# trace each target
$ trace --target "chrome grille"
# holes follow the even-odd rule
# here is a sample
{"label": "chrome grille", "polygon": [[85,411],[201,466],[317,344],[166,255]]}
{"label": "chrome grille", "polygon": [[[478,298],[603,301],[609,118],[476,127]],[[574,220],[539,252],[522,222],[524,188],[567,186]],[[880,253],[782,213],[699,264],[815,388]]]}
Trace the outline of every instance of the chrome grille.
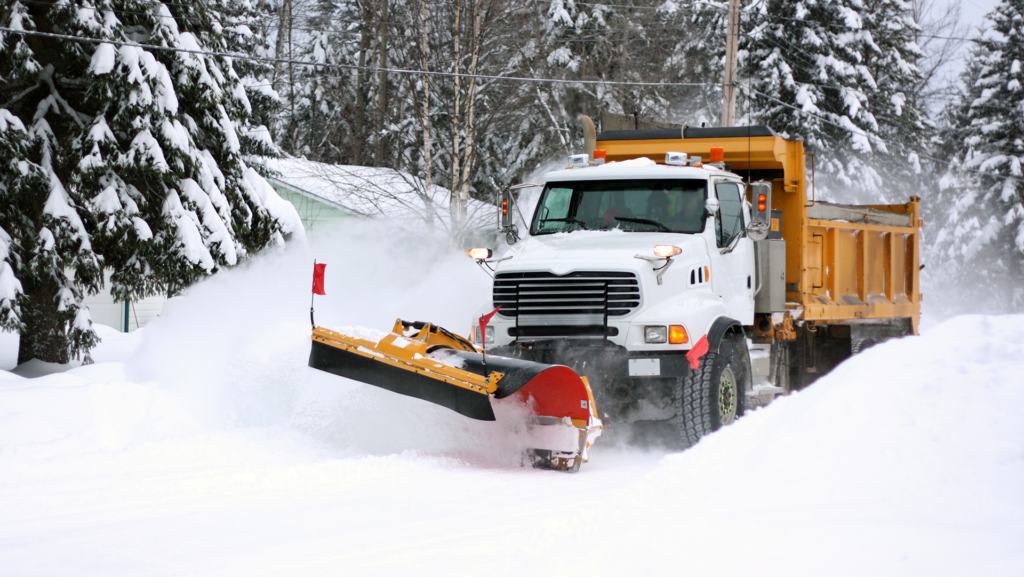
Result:
{"label": "chrome grille", "polygon": [[501,306],[499,314],[505,317],[517,317],[518,326],[585,326],[606,325],[606,317],[617,317],[626,315],[638,308],[641,302],[639,285],[635,274],[628,272],[590,271],[577,271],[561,276],[548,272],[513,272],[496,274],[493,289],[493,301],[495,306]]}

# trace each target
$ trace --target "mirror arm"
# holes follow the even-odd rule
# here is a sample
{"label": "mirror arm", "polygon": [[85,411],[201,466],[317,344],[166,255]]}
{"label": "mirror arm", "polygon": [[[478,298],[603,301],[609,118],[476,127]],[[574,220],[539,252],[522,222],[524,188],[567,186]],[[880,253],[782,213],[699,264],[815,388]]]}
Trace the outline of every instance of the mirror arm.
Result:
{"label": "mirror arm", "polygon": [[488,276],[490,276],[493,280],[494,276],[495,269],[490,266],[491,263],[498,263],[513,258],[513,256],[509,256],[498,259],[475,259],[476,264],[481,267]]}
{"label": "mirror arm", "polygon": [[633,257],[635,258],[645,260],[652,263],[652,267],[656,262],[665,261],[664,265],[660,267],[656,267],[652,270],[656,273],[657,284],[661,285],[663,281],[663,275],[669,269],[673,262],[672,257],[650,257],[638,254]]}

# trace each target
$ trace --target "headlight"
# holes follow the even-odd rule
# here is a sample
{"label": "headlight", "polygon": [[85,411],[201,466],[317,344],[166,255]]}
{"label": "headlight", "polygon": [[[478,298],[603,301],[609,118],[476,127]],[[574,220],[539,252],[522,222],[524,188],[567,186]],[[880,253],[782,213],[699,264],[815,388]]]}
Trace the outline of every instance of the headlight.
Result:
{"label": "headlight", "polygon": [[667,328],[664,326],[646,326],[644,330],[645,343],[665,343],[667,339]]}
{"label": "headlight", "polygon": [[[491,345],[495,343],[495,327],[489,326],[489,324],[483,334],[483,335],[487,337],[487,346]],[[473,334],[473,344],[482,344],[480,341],[480,326],[476,325],[473,329],[472,336]]]}

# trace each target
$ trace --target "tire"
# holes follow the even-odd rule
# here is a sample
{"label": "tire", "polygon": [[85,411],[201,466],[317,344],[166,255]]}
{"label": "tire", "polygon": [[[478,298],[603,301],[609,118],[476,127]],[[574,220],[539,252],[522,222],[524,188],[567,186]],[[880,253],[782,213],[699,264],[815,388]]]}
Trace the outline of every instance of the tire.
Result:
{"label": "tire", "polygon": [[732,423],[744,413],[746,393],[751,387],[745,339],[741,336],[727,335],[720,343],[718,351],[706,353],[697,369],[685,378],[677,378],[675,396],[676,417],[672,420],[677,427],[679,439],[684,449],[695,444],[704,436]]}
{"label": "tire", "polygon": [[864,350],[873,346],[879,342],[875,339],[869,338],[859,338],[853,340],[851,344],[851,356],[858,354]]}

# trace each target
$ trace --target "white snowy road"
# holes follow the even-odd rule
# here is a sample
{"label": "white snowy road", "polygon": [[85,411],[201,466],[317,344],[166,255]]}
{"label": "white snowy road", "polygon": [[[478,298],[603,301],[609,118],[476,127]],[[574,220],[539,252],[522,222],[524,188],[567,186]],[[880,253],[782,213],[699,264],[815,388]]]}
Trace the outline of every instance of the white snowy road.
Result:
{"label": "white snowy road", "polygon": [[[157,323],[124,339],[113,333],[96,353],[97,364],[31,379],[0,371],[0,575],[640,575],[1023,575],[1024,560],[1024,317],[959,317],[933,328],[923,335],[871,348],[811,387],[755,412],[684,453],[670,454],[598,444],[578,475],[519,468],[509,425],[471,422],[449,411],[305,368],[308,351],[307,298],[310,255],[276,255],[196,287],[168,308]],[[379,240],[357,237],[318,259],[328,262],[327,296],[317,302],[318,323],[388,328],[399,313],[459,329],[488,292],[488,280],[469,261],[397,252],[391,267],[376,266],[372,251],[388,251]]]}
{"label": "white snowy road", "polygon": [[[476,574],[497,562],[527,555],[522,543],[531,540],[550,514],[580,516],[595,502],[618,492],[657,463],[657,457],[613,454],[582,476],[553,475],[525,469],[479,467],[456,459],[406,454],[341,459],[324,454],[285,433],[242,431],[158,445],[104,459],[101,468],[87,476],[46,468],[59,479],[21,484],[21,490],[6,491],[0,503],[8,513],[0,538],[0,561],[22,575],[199,574],[390,574],[405,570],[413,574]],[[218,459],[172,458],[204,452]],[[173,462],[152,460],[170,455]]]}

